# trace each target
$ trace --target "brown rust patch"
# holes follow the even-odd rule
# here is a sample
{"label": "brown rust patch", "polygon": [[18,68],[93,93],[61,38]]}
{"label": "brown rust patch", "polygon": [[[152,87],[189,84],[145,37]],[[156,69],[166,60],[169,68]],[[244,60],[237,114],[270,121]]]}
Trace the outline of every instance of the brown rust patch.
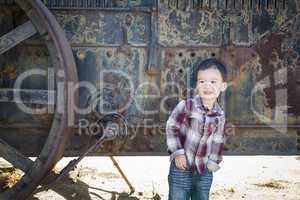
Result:
{"label": "brown rust patch", "polygon": [[264,67],[263,70],[263,74],[261,75],[267,75],[271,72],[273,72],[273,67],[269,65],[270,62],[273,57],[274,59],[274,53],[276,52],[281,60],[283,57],[283,53],[281,47],[283,40],[285,37],[285,35],[272,33],[268,37],[264,38],[260,43],[259,42],[255,48],[261,59],[261,62]]}
{"label": "brown rust patch", "polygon": [[7,64],[7,66],[6,64],[0,72],[0,78],[4,78],[5,77],[9,79],[10,80],[15,80],[17,76],[17,71],[15,66],[11,64]]}
{"label": "brown rust patch", "polygon": [[223,62],[228,67],[230,75],[228,81],[231,81],[233,87],[242,80],[245,76],[247,72],[247,68],[251,67],[255,67],[255,71],[259,74],[261,70],[259,69],[261,68],[256,67],[256,63],[258,59],[258,55],[256,51],[252,48],[237,48],[233,46],[229,46],[229,47],[221,49],[220,58],[221,62]]}
{"label": "brown rust patch", "polygon": [[275,65],[279,65],[279,63],[283,58],[283,53],[281,48],[284,37],[285,39],[285,34],[272,33],[265,38],[260,42],[259,42],[255,48],[260,58],[260,62],[263,67],[261,69],[261,73],[257,79],[259,80],[268,77],[270,77],[270,87],[264,89],[266,96],[268,104],[268,107],[273,108],[276,106],[275,98],[275,90],[274,88],[276,84],[274,78],[274,73],[276,69]]}
{"label": "brown rust patch", "polygon": [[257,53],[254,49],[250,48],[237,48],[233,46],[229,46],[229,47],[221,49],[220,58],[221,61],[225,64],[233,68],[236,68],[241,69],[242,72],[246,63],[253,59],[257,57]]}

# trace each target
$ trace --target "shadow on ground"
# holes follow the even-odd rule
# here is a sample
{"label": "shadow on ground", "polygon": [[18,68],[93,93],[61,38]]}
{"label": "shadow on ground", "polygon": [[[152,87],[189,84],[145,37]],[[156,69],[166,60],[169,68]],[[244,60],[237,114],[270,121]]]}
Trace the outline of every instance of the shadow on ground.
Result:
{"label": "shadow on ground", "polygon": [[[65,178],[65,179],[54,184],[51,184],[51,186],[47,185],[42,186],[36,189],[36,190],[29,200],[39,200],[38,196],[40,196],[36,194],[47,190],[51,190],[53,191],[62,197],[67,200],[71,199],[74,200],[90,200],[94,199],[109,200],[140,200],[144,199],[143,196],[139,197],[131,196],[130,194],[126,193],[120,193],[115,191],[111,191],[99,188],[92,187],[87,184],[86,183],[79,180],[78,179],[75,183],[71,178]],[[161,200],[160,196],[156,193],[152,198],[148,198],[146,199]],[[102,193],[111,194],[111,197],[109,198],[101,196],[99,193]],[[89,191],[92,189],[94,191]],[[98,191],[100,192],[95,192]]]}

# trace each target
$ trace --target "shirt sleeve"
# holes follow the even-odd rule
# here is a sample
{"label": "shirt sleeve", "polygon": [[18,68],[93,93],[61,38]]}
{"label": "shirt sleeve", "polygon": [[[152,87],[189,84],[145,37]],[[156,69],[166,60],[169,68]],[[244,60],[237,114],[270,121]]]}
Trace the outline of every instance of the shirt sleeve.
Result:
{"label": "shirt sleeve", "polygon": [[178,155],[183,155],[184,153],[184,139],[185,135],[179,130],[181,129],[186,117],[185,106],[185,102],[186,101],[182,100],[177,105],[172,112],[167,121],[166,126],[166,140],[168,148],[168,152],[171,156],[171,159]]}
{"label": "shirt sleeve", "polygon": [[221,116],[218,124],[218,128],[216,132],[214,133],[212,143],[211,153],[209,157],[209,159],[219,164],[223,159],[224,148],[226,139],[224,131],[225,125],[225,116]]}

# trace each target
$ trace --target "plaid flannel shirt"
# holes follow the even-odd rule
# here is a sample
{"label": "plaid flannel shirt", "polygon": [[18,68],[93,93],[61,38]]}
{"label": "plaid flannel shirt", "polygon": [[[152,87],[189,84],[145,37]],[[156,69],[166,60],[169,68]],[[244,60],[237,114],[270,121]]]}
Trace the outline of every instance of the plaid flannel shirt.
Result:
{"label": "plaid flannel shirt", "polygon": [[203,172],[208,160],[215,162],[218,164],[222,161],[222,157],[224,149],[225,139],[224,129],[225,123],[225,113],[216,101],[213,107],[209,113],[203,105],[201,99],[198,95],[187,100],[180,101],[171,114],[167,122],[166,129],[166,134],[168,149],[168,151],[171,155],[171,160],[175,158],[178,155],[185,155],[187,159],[187,163],[190,169],[194,170],[198,170],[199,174]]}

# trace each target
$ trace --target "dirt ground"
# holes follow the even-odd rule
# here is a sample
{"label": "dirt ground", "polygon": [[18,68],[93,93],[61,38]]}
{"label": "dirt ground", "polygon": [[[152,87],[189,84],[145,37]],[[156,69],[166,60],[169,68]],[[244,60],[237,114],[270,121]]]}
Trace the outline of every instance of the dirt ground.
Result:
{"label": "dirt ground", "polygon": [[[30,200],[62,200],[66,199],[99,200],[160,200],[158,199],[167,200],[168,188],[167,179],[169,163],[168,157],[162,156],[156,157],[115,157],[120,166],[130,182],[135,189],[135,193],[128,195],[130,190],[126,183],[112,162],[109,157],[88,157],[81,161],[76,169],[70,173],[70,176],[61,181],[56,183],[49,188],[39,187]],[[214,174],[213,184],[211,190],[210,199],[217,200],[300,200],[300,156],[225,156],[222,164],[222,168]],[[59,170],[69,162],[72,158],[63,158],[57,165],[55,170]],[[3,160],[0,165],[3,165]]]}

